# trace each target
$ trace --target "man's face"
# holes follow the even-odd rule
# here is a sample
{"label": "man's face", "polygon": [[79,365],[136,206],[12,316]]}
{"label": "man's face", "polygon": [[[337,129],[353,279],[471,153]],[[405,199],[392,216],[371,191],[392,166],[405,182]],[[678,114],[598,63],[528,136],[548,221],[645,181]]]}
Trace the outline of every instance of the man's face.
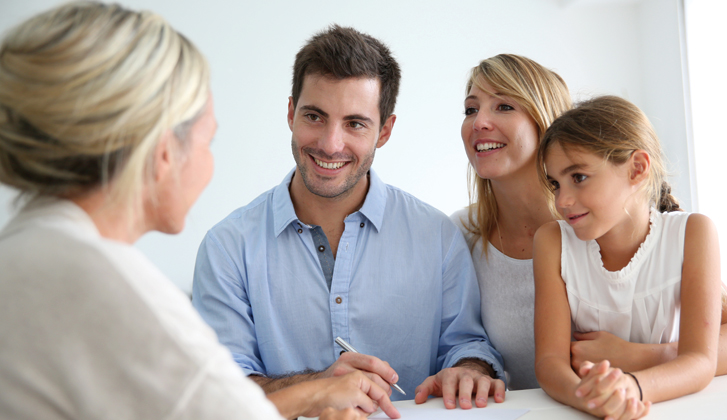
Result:
{"label": "man's face", "polygon": [[394,115],[390,116],[381,128],[380,123],[379,103],[380,83],[378,79],[360,78],[350,78],[339,80],[319,75],[306,75],[296,108],[290,97],[288,111],[288,123],[292,133],[292,149],[298,170],[307,189],[317,196],[328,198],[343,197],[364,179],[372,164],[376,148],[383,146],[389,138],[395,119]]}

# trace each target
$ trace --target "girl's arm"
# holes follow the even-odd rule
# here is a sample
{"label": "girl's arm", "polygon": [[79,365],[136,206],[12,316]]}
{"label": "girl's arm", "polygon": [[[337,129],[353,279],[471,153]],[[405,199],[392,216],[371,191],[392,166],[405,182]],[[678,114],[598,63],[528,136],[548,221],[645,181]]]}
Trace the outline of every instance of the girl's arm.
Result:
{"label": "girl's arm", "polygon": [[[571,364],[574,369],[578,369],[583,362],[609,360],[613,366],[629,372],[647,369],[667,362],[674,359],[677,355],[678,347],[678,342],[654,344],[631,343],[605,331],[598,331],[585,333],[574,333],[575,341],[571,342]],[[727,301],[722,301],[722,315],[718,348],[716,376],[727,374]]]}
{"label": "girl's arm", "polygon": [[[610,368],[607,363],[595,368],[583,379],[589,384],[598,384],[589,388],[594,391],[575,395],[582,381],[571,368],[570,359],[571,315],[565,285],[560,275],[561,265],[561,237],[560,228],[557,222],[551,222],[542,226],[535,234],[533,259],[535,283],[535,369],[537,378],[544,391],[553,398],[578,409],[601,417],[615,413],[617,417],[636,418],[648,412],[648,407],[634,399],[638,399],[638,391],[631,389],[628,393],[623,391],[627,386],[627,380],[620,372]],[[587,405],[595,400],[593,407]]]}
{"label": "girl's arm", "polygon": [[716,367],[721,319],[721,285],[719,259],[719,248],[716,230],[710,219],[701,214],[691,214],[687,222],[685,236],[681,289],[680,337],[677,357],[666,363],[633,373],[638,379],[642,389],[644,400],[655,402],[671,399],[696,392],[706,387],[714,376]]}

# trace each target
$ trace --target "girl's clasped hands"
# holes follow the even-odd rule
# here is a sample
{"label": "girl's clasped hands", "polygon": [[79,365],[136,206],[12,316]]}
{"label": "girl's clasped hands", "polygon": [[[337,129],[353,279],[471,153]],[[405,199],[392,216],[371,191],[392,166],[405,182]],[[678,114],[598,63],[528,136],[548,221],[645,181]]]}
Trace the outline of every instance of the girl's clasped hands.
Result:
{"label": "girl's clasped hands", "polygon": [[628,420],[642,417],[648,414],[651,404],[647,401],[641,401],[641,393],[635,378],[629,374],[621,371],[621,369],[611,367],[609,361],[605,360],[596,364],[587,361],[582,364],[577,373],[581,380],[575,392],[576,397],[580,400],[586,411],[598,417],[604,417],[608,420]]}

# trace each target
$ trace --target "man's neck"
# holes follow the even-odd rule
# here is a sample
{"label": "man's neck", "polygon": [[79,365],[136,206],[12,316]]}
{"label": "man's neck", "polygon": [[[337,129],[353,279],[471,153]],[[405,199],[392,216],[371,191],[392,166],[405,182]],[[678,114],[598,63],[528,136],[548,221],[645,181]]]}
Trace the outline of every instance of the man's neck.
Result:
{"label": "man's neck", "polygon": [[364,202],[369,188],[369,176],[364,177],[352,188],[339,196],[331,198],[323,197],[314,194],[307,189],[297,169],[290,184],[290,195],[298,219],[308,225],[316,225],[322,227],[335,258],[339,242],[345,228],[344,219],[350,214],[360,209]]}
{"label": "man's neck", "polygon": [[299,172],[296,170],[291,181],[289,190],[292,202],[298,219],[307,224],[320,226],[324,228],[332,223],[342,224],[346,216],[360,209],[364,202],[369,188],[369,176],[364,177],[351,189],[336,197],[331,198],[318,196],[307,189]]}

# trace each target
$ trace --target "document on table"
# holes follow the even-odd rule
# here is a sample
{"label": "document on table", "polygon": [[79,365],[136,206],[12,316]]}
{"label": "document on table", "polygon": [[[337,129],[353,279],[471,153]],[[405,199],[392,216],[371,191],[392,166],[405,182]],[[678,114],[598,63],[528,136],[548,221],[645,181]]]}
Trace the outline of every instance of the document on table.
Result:
{"label": "document on table", "polygon": [[[488,408],[473,408],[468,410],[456,409],[447,409],[439,407],[428,407],[424,409],[419,407],[411,408],[407,407],[397,408],[401,416],[401,420],[439,420],[443,419],[460,420],[515,420],[527,413],[529,409],[508,409]],[[388,419],[389,417],[384,412],[379,412],[368,418],[371,419]]]}

